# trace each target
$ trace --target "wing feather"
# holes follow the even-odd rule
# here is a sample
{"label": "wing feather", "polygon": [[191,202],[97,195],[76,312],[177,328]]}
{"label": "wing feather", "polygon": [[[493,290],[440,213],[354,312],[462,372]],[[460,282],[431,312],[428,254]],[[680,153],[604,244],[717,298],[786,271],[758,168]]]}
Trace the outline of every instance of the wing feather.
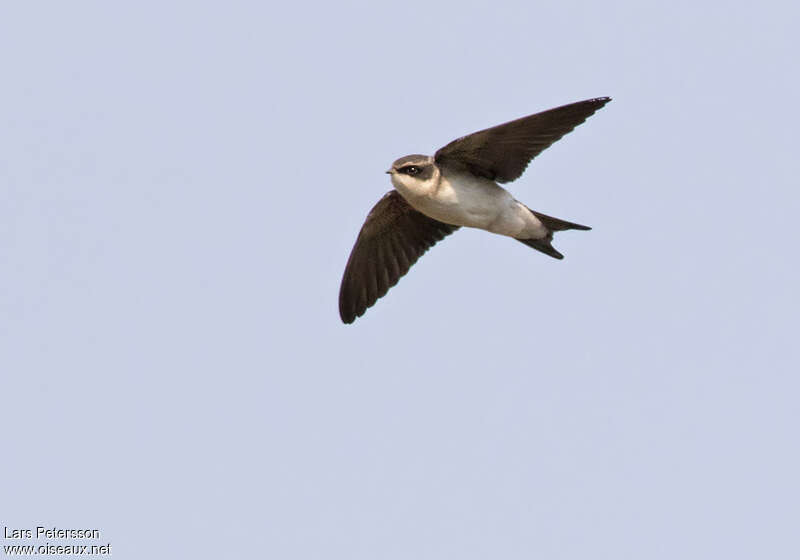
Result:
{"label": "wing feather", "polygon": [[532,115],[467,135],[455,140],[438,150],[434,157],[437,164],[465,168],[475,175],[502,183],[513,181],[521,176],[532,159],[587,119],[591,115],[611,100],[607,96],[573,103]]}
{"label": "wing feather", "polygon": [[447,224],[424,215],[411,207],[395,189],[383,196],[369,213],[349,257],[342,280],[339,297],[339,308],[342,322],[351,323],[360,316],[391,288],[429,248],[456,230],[458,226]]}

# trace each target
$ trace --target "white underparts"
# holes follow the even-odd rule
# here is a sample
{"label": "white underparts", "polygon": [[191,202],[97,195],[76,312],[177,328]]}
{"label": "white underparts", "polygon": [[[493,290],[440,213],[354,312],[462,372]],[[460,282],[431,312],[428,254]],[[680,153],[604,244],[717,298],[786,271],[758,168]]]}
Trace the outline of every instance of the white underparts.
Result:
{"label": "white underparts", "polygon": [[547,235],[547,230],[530,210],[513,198],[510,193],[491,180],[480,178],[467,173],[442,175],[438,173],[426,181],[395,173],[392,177],[392,183],[410,205],[427,216],[449,224],[482,229],[495,233],[521,239],[540,239]]}

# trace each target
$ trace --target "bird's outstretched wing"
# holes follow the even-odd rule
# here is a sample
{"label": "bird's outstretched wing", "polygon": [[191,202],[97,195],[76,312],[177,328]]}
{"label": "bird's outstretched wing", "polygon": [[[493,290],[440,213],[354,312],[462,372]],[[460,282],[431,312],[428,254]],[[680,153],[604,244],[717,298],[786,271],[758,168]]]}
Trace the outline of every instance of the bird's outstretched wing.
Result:
{"label": "bird's outstretched wing", "polygon": [[467,168],[472,174],[502,183],[513,181],[521,176],[532,159],[573,129],[611,100],[607,96],[578,102],[552,109],[467,135],[456,140],[439,149],[434,156],[437,164]]}
{"label": "bird's outstretched wing", "polygon": [[412,208],[395,189],[382,197],[369,213],[352,250],[345,269],[340,289],[339,300],[340,317],[344,323],[351,323],[360,316],[391,288],[427,250],[439,241],[459,228],[433,219]]}

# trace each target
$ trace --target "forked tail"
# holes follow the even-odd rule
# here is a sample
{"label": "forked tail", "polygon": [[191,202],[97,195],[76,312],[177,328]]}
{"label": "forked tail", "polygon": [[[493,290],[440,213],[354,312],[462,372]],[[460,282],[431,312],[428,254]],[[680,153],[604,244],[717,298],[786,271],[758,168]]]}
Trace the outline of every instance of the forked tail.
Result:
{"label": "forked tail", "polygon": [[565,257],[552,246],[553,232],[573,229],[578,230],[590,230],[591,228],[587,226],[567,221],[530,210],[542,223],[548,229],[548,233],[544,238],[536,239],[519,239],[517,240],[545,254],[557,259],[562,259]]}

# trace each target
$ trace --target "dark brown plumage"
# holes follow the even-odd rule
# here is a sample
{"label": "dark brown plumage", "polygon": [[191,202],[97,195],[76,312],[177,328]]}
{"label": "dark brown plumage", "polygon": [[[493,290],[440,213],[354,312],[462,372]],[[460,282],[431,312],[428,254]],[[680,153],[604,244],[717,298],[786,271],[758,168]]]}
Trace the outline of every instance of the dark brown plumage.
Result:
{"label": "dark brown plumage", "polygon": [[350,323],[360,316],[391,288],[427,250],[459,227],[443,223],[427,216],[412,208],[395,189],[383,196],[370,212],[360,231],[346,266],[340,289],[339,300],[340,315],[343,322]]}
{"label": "dark brown plumage", "polygon": [[441,165],[451,165],[468,169],[472,174],[502,183],[513,181],[521,176],[532,159],[573,129],[611,100],[607,96],[569,104],[515,120],[467,135],[451,142],[437,151],[434,156],[435,162]]}

